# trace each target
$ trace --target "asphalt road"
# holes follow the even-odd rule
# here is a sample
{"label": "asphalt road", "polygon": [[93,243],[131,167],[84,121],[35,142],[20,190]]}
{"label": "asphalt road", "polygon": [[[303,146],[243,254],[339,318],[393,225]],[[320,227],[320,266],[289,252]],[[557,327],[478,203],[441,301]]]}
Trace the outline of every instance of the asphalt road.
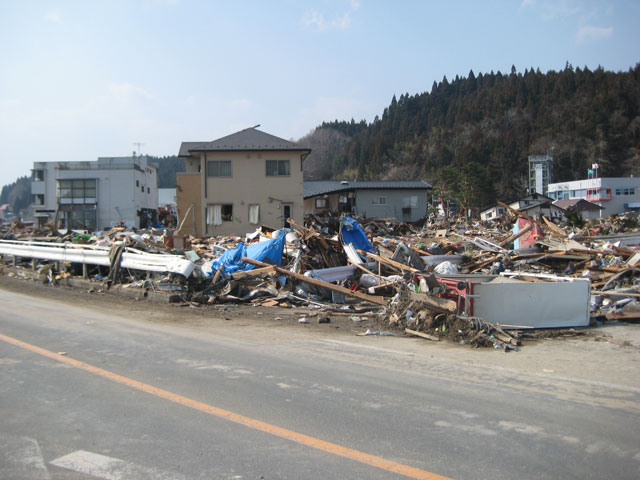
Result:
{"label": "asphalt road", "polygon": [[244,334],[221,336],[208,327],[169,324],[76,307],[0,290],[0,478],[5,479],[330,479],[437,478],[437,475],[457,479],[635,479],[640,477],[640,389],[562,378],[518,374],[511,371],[433,359],[426,345],[424,355],[379,347],[355,337],[350,341],[325,338],[317,332],[305,339],[262,339],[247,326]]}

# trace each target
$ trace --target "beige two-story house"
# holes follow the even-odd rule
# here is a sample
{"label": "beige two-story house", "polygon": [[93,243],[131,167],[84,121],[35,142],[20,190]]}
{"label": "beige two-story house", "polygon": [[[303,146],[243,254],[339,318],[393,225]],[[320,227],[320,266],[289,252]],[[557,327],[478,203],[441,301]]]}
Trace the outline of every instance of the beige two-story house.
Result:
{"label": "beige two-story house", "polygon": [[294,143],[258,130],[252,127],[210,142],[182,142],[178,156],[184,158],[186,171],[177,175],[177,205],[179,217],[183,226],[180,233],[191,233],[198,236],[217,235],[241,235],[254,231],[260,224],[279,229],[285,226],[288,218],[301,224],[303,220],[303,160],[310,153],[310,149],[301,147]]}

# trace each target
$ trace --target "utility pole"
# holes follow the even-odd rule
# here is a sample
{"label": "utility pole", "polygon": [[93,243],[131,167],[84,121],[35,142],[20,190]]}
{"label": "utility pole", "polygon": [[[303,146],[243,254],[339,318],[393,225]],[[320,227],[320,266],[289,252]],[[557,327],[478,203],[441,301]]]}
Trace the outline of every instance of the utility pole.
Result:
{"label": "utility pole", "polygon": [[138,156],[140,156],[140,147],[144,145],[145,145],[145,143],[137,142],[133,142],[132,145],[137,146],[138,152]]}

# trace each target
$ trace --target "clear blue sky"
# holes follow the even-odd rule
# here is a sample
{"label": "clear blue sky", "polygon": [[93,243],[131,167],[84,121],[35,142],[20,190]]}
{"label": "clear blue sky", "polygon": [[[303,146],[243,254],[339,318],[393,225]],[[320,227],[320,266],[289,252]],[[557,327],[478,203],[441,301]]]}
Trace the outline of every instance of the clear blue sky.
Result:
{"label": "clear blue sky", "polygon": [[314,0],[246,0],[240,1],[150,0],[58,1],[0,0],[0,187],[28,173],[34,161],[94,160],[100,156],[127,156],[134,150],[133,142],[142,142],[141,154],[176,155],[182,141],[209,141],[259,123],[262,130],[287,139],[298,139],[323,121],[336,119],[372,121],[390,102],[393,94],[429,92],[433,82],[473,72],[510,71],[512,64],[521,72],[532,67],[545,71],[563,69],[567,60],[575,67],[603,68],[615,71],[626,70],[640,61],[640,0],[597,1],[593,0],[432,1]]}

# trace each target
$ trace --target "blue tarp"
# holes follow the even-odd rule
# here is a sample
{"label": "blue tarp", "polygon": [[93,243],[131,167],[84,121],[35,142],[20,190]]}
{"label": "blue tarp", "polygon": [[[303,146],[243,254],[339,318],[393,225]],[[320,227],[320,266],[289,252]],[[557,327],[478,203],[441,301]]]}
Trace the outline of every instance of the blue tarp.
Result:
{"label": "blue tarp", "polygon": [[375,253],[372,245],[362,228],[356,220],[344,213],[340,220],[340,233],[344,244],[352,244],[354,248],[371,253]]}
{"label": "blue tarp", "polygon": [[281,266],[286,234],[290,229],[282,229],[278,231],[278,236],[270,240],[254,243],[247,246],[242,242],[239,242],[235,248],[228,250],[212,262],[211,277],[222,265],[222,275],[229,275],[240,270],[251,270],[256,266],[242,262],[242,257],[245,257],[271,264]]}

